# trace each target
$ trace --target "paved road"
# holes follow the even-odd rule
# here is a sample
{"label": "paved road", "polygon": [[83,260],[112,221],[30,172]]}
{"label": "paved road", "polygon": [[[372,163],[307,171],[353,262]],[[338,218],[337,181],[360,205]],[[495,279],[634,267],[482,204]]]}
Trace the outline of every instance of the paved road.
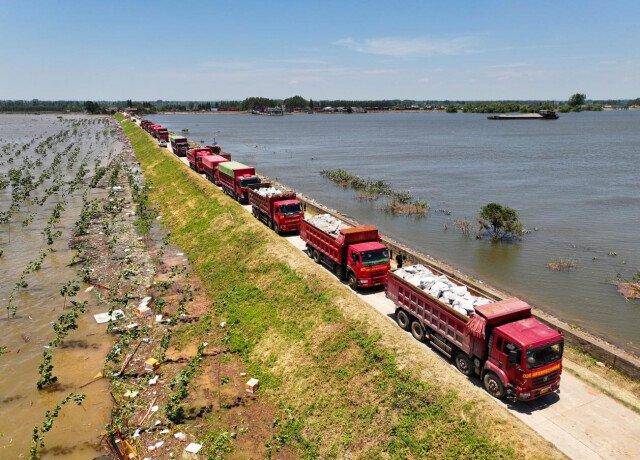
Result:
{"label": "paved road", "polygon": [[[496,400],[501,405],[569,457],[578,460],[597,459],[640,459],[640,415],[569,373],[564,371],[560,386],[560,396],[554,395],[533,402],[512,404]],[[356,294],[395,324],[392,316],[395,310],[392,302],[381,292]],[[286,240],[301,251],[305,251],[305,244],[299,236],[285,236]],[[425,345],[424,353],[436,353],[431,348]],[[251,213],[251,206],[244,205],[245,210]],[[186,158],[180,159],[188,165]]]}

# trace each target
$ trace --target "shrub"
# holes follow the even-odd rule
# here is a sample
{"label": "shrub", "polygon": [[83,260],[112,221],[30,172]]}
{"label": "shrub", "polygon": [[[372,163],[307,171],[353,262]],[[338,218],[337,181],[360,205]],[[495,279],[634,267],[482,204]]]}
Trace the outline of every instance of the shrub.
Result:
{"label": "shrub", "polygon": [[491,202],[481,208],[480,215],[480,225],[485,230],[485,234],[489,236],[493,240],[503,240],[518,239],[522,237],[524,233],[524,228],[519,219],[518,212],[512,208],[493,202]]}

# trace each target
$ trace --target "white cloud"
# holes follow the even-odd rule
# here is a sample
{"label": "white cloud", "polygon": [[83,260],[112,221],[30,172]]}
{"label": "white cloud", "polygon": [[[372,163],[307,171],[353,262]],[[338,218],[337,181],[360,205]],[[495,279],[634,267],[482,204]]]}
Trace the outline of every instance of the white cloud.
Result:
{"label": "white cloud", "polygon": [[342,46],[355,51],[363,53],[396,57],[417,56],[452,55],[462,54],[474,51],[478,40],[474,37],[468,36],[460,36],[462,37],[444,38],[436,38],[420,37],[412,38],[390,37],[369,38],[361,40],[357,40],[350,37],[341,39],[333,42],[334,45]]}
{"label": "white cloud", "polygon": [[430,82],[430,78],[428,77],[423,77],[418,80],[419,83],[426,84]]}

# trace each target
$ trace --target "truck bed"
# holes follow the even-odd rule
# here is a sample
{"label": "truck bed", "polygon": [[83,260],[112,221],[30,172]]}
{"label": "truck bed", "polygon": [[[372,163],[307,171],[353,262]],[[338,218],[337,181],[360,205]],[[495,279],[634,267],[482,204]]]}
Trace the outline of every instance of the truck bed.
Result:
{"label": "truck bed", "polygon": [[443,337],[467,354],[485,354],[480,350],[474,350],[474,329],[475,318],[470,318],[457,312],[449,305],[437,299],[393,273],[389,271],[386,288],[386,294],[397,306],[402,308],[420,320],[430,329]]}

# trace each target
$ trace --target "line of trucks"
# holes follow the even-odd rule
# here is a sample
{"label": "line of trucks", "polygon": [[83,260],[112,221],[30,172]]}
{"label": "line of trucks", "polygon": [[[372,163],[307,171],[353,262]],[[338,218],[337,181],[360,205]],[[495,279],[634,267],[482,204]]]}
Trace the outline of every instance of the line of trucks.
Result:
{"label": "line of trucks", "polygon": [[[254,168],[235,161],[217,145],[191,148],[187,147],[184,153],[192,169],[200,173],[240,203],[251,205],[253,215],[278,233],[298,234],[305,243],[307,254],[318,263],[325,266],[354,289],[384,289],[386,296],[395,304],[395,319],[399,327],[411,333],[415,339],[426,342],[452,361],[461,373],[467,376],[477,376],[487,391],[496,398],[527,401],[558,392],[562,368],[563,338],[561,333],[533,317],[531,306],[517,298],[500,299],[461,281],[454,282],[436,268],[419,265],[391,268],[388,248],[382,242],[377,227],[369,225],[350,226],[328,214],[305,216],[302,204],[295,192],[261,180]],[[161,140],[167,130],[143,119],[139,124],[154,137]],[[184,155],[179,147],[174,153]]]}

